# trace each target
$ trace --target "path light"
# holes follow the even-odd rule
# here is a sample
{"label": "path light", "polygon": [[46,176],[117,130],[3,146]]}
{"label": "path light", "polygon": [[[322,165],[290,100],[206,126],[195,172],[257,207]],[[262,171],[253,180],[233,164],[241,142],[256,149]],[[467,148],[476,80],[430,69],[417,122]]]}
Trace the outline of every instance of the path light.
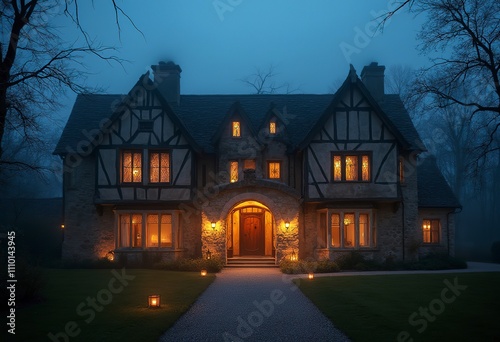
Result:
{"label": "path light", "polygon": [[207,250],[206,254],[206,258],[207,260],[211,260],[212,254],[210,251],[211,250]]}
{"label": "path light", "polygon": [[291,256],[290,255],[290,260],[292,261],[297,261],[297,255],[293,249]]}
{"label": "path light", "polygon": [[214,231],[216,227],[216,223],[215,222],[211,222],[212,231],[213,229]]}
{"label": "path light", "polygon": [[110,261],[114,261],[114,251],[110,250],[106,255],[106,259]]}
{"label": "path light", "polygon": [[149,295],[148,298],[148,307],[151,308],[159,308],[160,306],[160,295]]}
{"label": "path light", "polygon": [[207,270],[206,269],[202,269],[201,272],[201,276],[203,276],[203,277],[207,275]]}
{"label": "path light", "polygon": [[308,275],[308,279],[314,279],[314,273],[310,272]]}

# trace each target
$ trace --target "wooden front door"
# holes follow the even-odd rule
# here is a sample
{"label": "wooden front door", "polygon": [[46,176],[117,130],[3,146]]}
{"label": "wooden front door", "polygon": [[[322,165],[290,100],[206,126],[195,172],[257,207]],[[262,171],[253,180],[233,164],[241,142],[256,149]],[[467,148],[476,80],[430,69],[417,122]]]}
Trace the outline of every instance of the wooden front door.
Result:
{"label": "wooden front door", "polygon": [[263,214],[242,214],[241,218],[240,245],[240,255],[264,255],[264,233]]}

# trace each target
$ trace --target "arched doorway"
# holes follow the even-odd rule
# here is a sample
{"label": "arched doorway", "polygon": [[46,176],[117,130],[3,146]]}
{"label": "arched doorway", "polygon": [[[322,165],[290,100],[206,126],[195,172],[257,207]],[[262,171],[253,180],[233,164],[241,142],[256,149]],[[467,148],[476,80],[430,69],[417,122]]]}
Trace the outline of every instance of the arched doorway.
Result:
{"label": "arched doorway", "polygon": [[269,208],[257,201],[245,201],[238,204],[231,209],[227,218],[227,243],[228,257],[239,256],[274,256],[275,252],[274,233],[274,221],[273,216]]}

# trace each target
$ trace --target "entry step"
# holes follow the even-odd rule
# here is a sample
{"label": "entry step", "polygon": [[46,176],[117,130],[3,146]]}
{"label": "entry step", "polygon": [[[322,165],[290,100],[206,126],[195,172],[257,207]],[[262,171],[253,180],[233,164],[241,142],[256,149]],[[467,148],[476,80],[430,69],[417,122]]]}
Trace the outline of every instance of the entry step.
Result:
{"label": "entry step", "polygon": [[227,263],[226,267],[248,267],[246,268],[255,267],[277,267],[274,257],[233,257],[227,259]]}

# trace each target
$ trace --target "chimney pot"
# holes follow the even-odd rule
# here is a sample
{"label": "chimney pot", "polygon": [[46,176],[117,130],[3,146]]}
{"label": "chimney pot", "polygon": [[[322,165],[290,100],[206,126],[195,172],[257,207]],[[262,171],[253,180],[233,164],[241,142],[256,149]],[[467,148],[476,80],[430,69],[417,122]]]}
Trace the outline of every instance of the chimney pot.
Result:
{"label": "chimney pot", "polygon": [[385,93],[384,84],[384,76],[385,66],[380,65],[376,62],[372,62],[370,65],[366,66],[362,69],[361,75],[361,79],[363,83],[369,91],[376,101],[382,101]]}
{"label": "chimney pot", "polygon": [[169,104],[173,104],[180,105],[180,75],[182,71],[180,66],[171,61],[165,62],[161,61],[156,65],[152,65],[151,67],[153,71],[155,85],[164,97]]}

